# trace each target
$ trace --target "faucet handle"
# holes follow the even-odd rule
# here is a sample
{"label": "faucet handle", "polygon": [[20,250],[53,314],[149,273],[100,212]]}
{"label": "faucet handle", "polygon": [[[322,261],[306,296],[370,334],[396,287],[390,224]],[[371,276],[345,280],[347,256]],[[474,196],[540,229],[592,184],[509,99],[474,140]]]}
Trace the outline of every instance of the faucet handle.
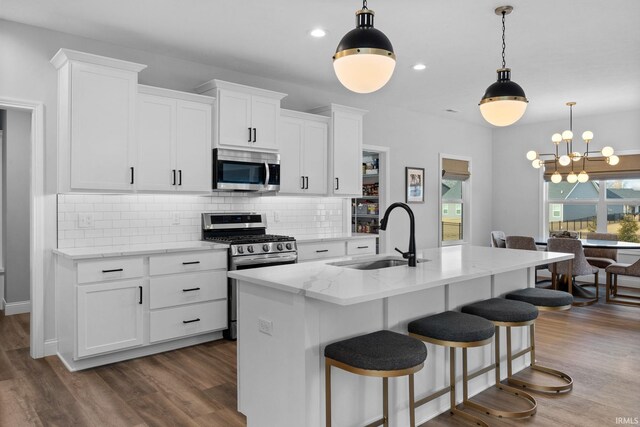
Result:
{"label": "faucet handle", "polygon": [[403,257],[403,258],[407,259],[409,256],[409,252],[404,252],[400,250],[400,249],[396,247],[395,250],[396,251],[400,253]]}

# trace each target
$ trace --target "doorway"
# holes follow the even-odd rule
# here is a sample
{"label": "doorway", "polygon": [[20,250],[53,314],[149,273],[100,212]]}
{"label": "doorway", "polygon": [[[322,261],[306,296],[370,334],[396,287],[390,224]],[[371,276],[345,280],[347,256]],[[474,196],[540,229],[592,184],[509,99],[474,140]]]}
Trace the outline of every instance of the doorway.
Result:
{"label": "doorway", "polygon": [[[44,267],[47,256],[45,249],[45,221],[44,172],[45,168],[44,155],[44,107],[42,103],[0,98],[0,110],[6,111],[9,116],[7,122],[11,120],[24,121],[21,125],[27,129],[21,141],[27,154],[24,160],[28,166],[26,171],[26,185],[19,190],[27,194],[23,199],[26,203],[16,208],[22,218],[27,236],[22,236],[23,247],[20,252],[26,252],[28,260],[22,265],[22,272],[27,271],[27,278],[15,279],[26,281],[13,283],[13,279],[5,281],[2,298],[9,297],[9,303],[17,302],[17,305],[3,307],[2,321],[6,321],[4,315],[8,311],[28,312],[28,327],[25,321],[27,317],[23,315],[17,321],[21,328],[28,331],[30,355],[34,358],[44,357],[45,353],[44,330]],[[13,248],[15,241],[9,241],[8,236],[3,236],[3,241],[7,242],[2,256],[7,260],[7,252]],[[3,142],[12,137],[9,123],[3,131]],[[10,210],[3,218],[3,222],[17,213]],[[3,153],[7,152],[7,144],[3,144]],[[25,295],[29,295],[27,301],[21,300]],[[7,159],[11,162],[9,157],[2,162],[6,164]],[[5,206],[2,213],[6,212]]]}

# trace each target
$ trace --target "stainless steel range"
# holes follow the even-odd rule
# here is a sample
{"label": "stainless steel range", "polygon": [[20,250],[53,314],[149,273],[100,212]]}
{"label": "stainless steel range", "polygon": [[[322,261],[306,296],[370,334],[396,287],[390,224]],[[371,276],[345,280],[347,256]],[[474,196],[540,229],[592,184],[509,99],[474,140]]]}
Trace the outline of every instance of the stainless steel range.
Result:
{"label": "stainless steel range", "polygon": [[[229,244],[228,257],[228,267],[229,271],[297,263],[297,249],[295,238],[288,236],[266,234],[267,223],[265,214],[248,212],[242,213],[202,213],[202,240],[220,243]],[[235,279],[228,279],[228,310],[229,326],[223,335],[229,339],[237,339],[237,285]]]}

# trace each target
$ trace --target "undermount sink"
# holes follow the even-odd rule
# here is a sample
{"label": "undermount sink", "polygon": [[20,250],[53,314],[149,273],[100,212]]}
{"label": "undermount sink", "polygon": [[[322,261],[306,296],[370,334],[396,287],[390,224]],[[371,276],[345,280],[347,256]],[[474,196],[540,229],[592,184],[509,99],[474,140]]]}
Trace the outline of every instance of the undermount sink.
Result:
{"label": "undermount sink", "polygon": [[[353,260],[330,263],[327,263],[330,265],[361,270],[373,270],[386,268],[400,266],[405,266],[408,264],[408,260],[397,257],[387,257],[383,258],[362,260]],[[418,259],[417,262],[420,263],[430,261],[425,259]]]}

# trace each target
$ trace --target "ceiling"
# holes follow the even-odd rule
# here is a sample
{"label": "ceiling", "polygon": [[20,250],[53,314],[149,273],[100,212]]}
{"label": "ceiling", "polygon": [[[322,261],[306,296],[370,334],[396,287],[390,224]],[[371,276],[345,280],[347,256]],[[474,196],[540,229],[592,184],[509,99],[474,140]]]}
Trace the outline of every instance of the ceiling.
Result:
{"label": "ceiling", "polygon": [[[294,82],[330,92],[347,93],[334,76],[331,59],[340,38],[355,25],[354,11],[362,5],[356,0],[150,0],[1,0],[0,18],[265,77]],[[512,79],[523,87],[530,102],[524,117],[518,124],[566,118],[565,101],[578,101],[574,115],[585,115],[640,109],[640,0],[508,0],[515,10],[506,20],[507,66],[512,68]],[[389,36],[397,56],[396,70],[389,84],[376,93],[364,95],[352,94],[374,104],[388,104],[416,111],[487,125],[481,118],[477,105],[485,90],[496,78],[495,70],[501,65],[501,24],[493,9],[503,4],[497,0],[370,0],[368,6],[376,12],[375,26]],[[312,39],[307,33],[319,25],[329,32],[324,39]],[[428,68],[420,73],[410,69],[415,62],[424,62]]]}

